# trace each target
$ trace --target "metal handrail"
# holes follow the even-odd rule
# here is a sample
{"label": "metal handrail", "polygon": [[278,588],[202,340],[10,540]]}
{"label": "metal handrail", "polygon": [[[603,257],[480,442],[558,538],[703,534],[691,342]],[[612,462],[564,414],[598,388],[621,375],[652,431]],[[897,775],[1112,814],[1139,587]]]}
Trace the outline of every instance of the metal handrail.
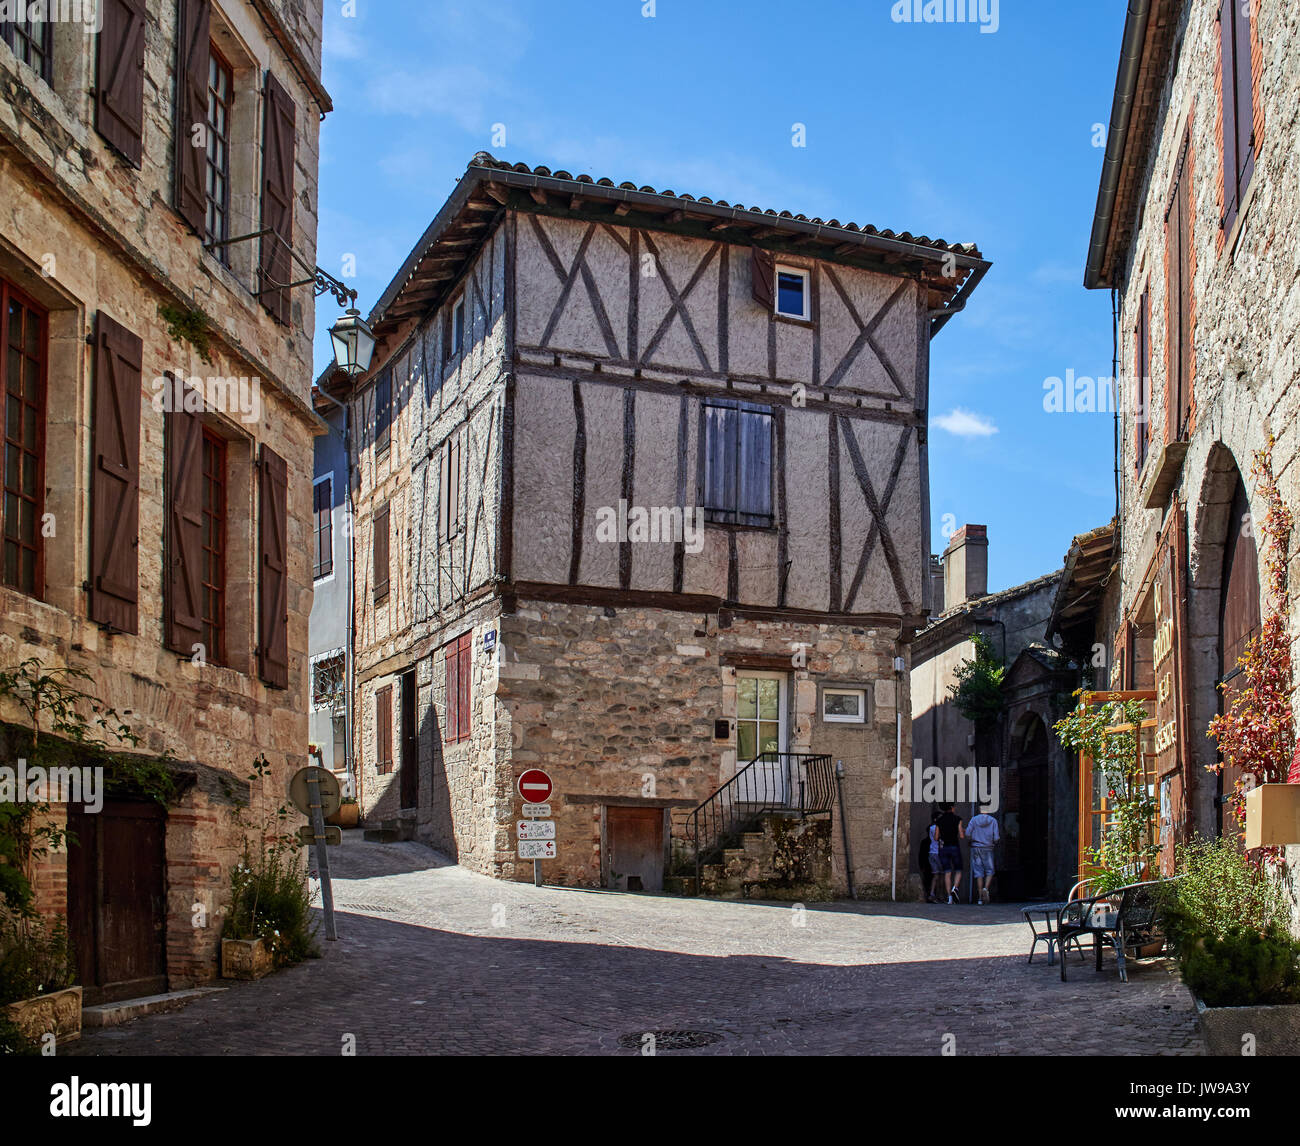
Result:
{"label": "metal handrail", "polygon": [[697,894],[699,890],[704,851],[720,843],[722,839],[769,811],[797,812],[799,816],[832,812],[836,790],[833,765],[830,755],[781,752],[763,752],[753,759],[697,806],[687,817],[687,834],[694,851]]}

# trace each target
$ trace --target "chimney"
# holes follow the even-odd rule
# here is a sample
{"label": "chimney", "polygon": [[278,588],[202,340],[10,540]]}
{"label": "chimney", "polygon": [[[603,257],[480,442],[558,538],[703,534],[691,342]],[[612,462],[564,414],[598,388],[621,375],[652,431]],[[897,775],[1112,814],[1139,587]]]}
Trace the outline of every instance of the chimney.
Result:
{"label": "chimney", "polygon": [[988,544],[986,526],[978,524],[966,524],[953,535],[943,556],[944,572],[944,604],[946,609],[952,609],[968,601],[986,596],[988,591]]}
{"label": "chimney", "polygon": [[930,616],[937,616],[943,613],[945,609],[944,574],[943,560],[941,556],[932,554],[929,559],[928,575],[930,580],[931,596]]}

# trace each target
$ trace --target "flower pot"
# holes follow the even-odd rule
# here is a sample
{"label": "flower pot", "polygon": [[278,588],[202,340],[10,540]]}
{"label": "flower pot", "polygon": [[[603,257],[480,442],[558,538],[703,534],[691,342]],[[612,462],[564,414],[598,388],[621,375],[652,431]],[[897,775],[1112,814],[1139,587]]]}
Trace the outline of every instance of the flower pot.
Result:
{"label": "flower pot", "polygon": [[223,978],[242,980],[258,980],[273,970],[273,953],[262,938],[250,940],[223,939],[221,945],[221,974]]}
{"label": "flower pot", "polygon": [[5,1009],[8,1016],[28,1039],[37,1042],[46,1034],[54,1034],[57,1043],[75,1040],[80,1037],[82,1025],[82,986],[69,988],[10,1004]]}
{"label": "flower pot", "polygon": [[1209,1007],[1198,997],[1196,1001],[1199,1025],[1210,1055],[1239,1057],[1248,1052],[1260,1056],[1292,1056],[1300,1054],[1300,1004],[1270,1005],[1231,1007]]}
{"label": "flower pot", "polygon": [[359,804],[355,802],[341,804],[337,812],[326,818],[326,823],[344,828],[353,828],[357,826],[359,821]]}

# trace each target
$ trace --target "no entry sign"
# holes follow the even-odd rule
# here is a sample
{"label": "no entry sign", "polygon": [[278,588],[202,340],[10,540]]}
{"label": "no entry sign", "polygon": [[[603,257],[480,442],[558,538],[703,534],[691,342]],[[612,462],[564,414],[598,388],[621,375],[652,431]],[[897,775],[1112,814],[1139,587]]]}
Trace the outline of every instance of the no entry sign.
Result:
{"label": "no entry sign", "polygon": [[542,770],[533,768],[525,770],[518,779],[518,791],[525,801],[532,803],[543,803],[549,798],[553,791],[553,784],[548,774]]}

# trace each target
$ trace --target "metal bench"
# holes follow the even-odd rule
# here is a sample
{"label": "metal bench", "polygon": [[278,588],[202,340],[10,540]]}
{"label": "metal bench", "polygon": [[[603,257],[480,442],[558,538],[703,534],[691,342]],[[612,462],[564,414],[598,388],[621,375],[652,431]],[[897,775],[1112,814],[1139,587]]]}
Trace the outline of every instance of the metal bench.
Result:
{"label": "metal bench", "polygon": [[[1092,936],[1097,970],[1101,970],[1103,948],[1109,946],[1115,949],[1121,981],[1127,982],[1126,951],[1132,951],[1134,956],[1158,943],[1162,949],[1166,937],[1158,887],[1171,881],[1154,880],[1132,884],[1107,893],[1068,902],[1059,910],[1057,924],[1057,942],[1062,951],[1070,943],[1088,935]],[[1061,958],[1061,980],[1066,981],[1066,960]]]}

